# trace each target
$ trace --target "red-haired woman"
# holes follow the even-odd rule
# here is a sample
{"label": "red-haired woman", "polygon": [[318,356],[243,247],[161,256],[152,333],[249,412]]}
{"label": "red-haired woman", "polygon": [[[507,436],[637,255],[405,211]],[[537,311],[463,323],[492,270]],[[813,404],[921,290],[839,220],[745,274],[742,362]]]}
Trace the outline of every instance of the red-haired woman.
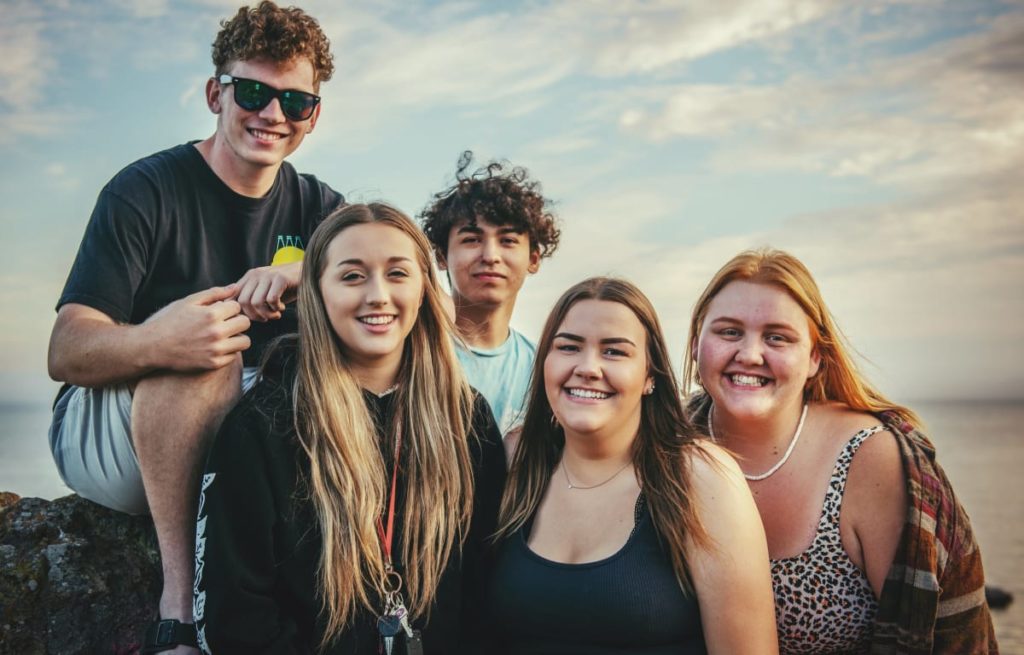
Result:
{"label": "red-haired woman", "polygon": [[809,271],[797,258],[778,250],[739,253],[716,274],[695,305],[684,374],[702,388],[689,404],[696,424],[738,457],[765,526],[771,563],[781,653],[885,652],[890,653],[988,653],[997,650],[985,598],[981,558],[966,515],[934,458],[934,447],[914,428],[921,423],[912,411],[888,400],[860,375]]}

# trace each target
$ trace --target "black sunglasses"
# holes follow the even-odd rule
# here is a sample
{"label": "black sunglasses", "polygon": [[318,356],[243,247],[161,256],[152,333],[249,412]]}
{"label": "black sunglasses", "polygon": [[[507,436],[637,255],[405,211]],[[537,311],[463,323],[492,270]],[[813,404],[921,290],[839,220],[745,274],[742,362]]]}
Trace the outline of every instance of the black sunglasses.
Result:
{"label": "black sunglasses", "polygon": [[218,81],[222,84],[234,84],[234,101],[240,107],[248,111],[259,111],[265,108],[273,98],[277,98],[285,116],[292,121],[304,121],[309,119],[320,100],[319,96],[307,92],[296,90],[279,90],[264,83],[250,79],[235,77],[228,74],[223,74],[218,77]]}

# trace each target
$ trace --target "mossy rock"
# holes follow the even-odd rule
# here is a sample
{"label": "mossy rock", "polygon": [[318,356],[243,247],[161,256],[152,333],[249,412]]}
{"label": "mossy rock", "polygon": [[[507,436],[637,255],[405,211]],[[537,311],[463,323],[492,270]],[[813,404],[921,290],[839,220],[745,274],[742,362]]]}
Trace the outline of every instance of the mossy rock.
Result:
{"label": "mossy rock", "polygon": [[161,584],[159,553],[151,519],[119,513],[73,495],[50,501],[34,498],[21,498],[0,491],[0,649],[1,653],[75,655],[79,654],[122,655],[138,652],[142,631],[155,615]]}

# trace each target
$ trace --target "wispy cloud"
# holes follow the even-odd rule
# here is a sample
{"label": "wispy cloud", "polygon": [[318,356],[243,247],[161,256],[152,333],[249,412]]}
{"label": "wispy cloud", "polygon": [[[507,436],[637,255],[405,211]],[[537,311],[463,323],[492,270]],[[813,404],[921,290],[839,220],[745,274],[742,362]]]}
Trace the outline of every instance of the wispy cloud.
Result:
{"label": "wispy cloud", "polygon": [[0,26],[0,100],[10,108],[17,109],[35,104],[43,95],[47,74],[56,67],[56,62],[43,37],[45,23],[42,9],[28,0],[16,1],[4,8],[5,19]]}
{"label": "wispy cloud", "polygon": [[43,172],[49,183],[53,188],[65,191],[75,190],[79,187],[81,180],[68,167],[64,162],[52,162],[45,167]]}
{"label": "wispy cloud", "polygon": [[0,24],[0,110],[4,111],[8,126],[0,137],[0,143],[10,143],[20,134],[41,135],[51,133],[58,123],[52,110],[40,111],[40,102],[46,97],[50,74],[56,69],[57,60],[44,35],[46,24],[43,9],[29,0],[14,0],[3,8],[4,19]]}
{"label": "wispy cloud", "polygon": [[[606,2],[602,4],[598,14],[604,13],[608,18],[598,21],[601,42],[594,64],[595,73],[612,76],[652,72],[674,64],[695,60],[714,53],[779,35],[823,17],[839,3],[819,0],[734,0],[710,3],[703,2],[682,3],[665,0],[659,2],[631,3]],[[581,4],[575,6],[591,15],[592,7]]]}
{"label": "wispy cloud", "polygon": [[1024,33],[1024,17],[1005,18],[982,33],[947,42],[918,53],[879,59],[829,78],[792,77],[778,84],[687,84],[668,91],[661,101],[624,111],[619,120],[624,129],[655,141],[683,138],[716,140],[716,150],[710,161],[717,171],[790,170],[842,176],[871,176],[875,181],[911,185],[931,184],[966,177],[977,179],[1019,169],[1024,165]]}
{"label": "wispy cloud", "polygon": [[111,0],[113,6],[122,11],[127,12],[133,17],[142,19],[157,18],[167,14],[169,7],[169,0]]}
{"label": "wispy cloud", "polygon": [[569,80],[623,78],[646,75],[741,45],[776,37],[827,14],[836,3],[810,0],[738,0],[724,3],[634,2],[553,2],[519,5],[514,12],[502,5],[461,3],[417,7],[415,21],[410,21],[407,5],[389,11],[360,4],[324,8],[320,20],[331,36],[338,56],[339,78],[345,80],[345,111],[358,120],[363,131],[382,121],[380,116],[429,108],[446,108],[514,117],[550,109],[552,101],[567,92],[560,87]]}

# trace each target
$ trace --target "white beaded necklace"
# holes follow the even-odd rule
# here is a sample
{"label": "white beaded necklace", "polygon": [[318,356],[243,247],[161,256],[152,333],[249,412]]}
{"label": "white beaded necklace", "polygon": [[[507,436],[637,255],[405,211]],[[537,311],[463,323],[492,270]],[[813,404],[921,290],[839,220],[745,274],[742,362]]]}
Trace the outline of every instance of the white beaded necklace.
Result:
{"label": "white beaded necklace", "polygon": [[[773,466],[763,473],[754,475],[744,473],[744,477],[750,481],[760,481],[769,477],[779,470],[787,461],[791,455],[801,434],[808,411],[808,404],[805,404],[794,434],[787,449],[781,459]],[[713,442],[717,442],[713,425],[713,417],[714,405],[709,409],[708,418],[709,436]]]}

